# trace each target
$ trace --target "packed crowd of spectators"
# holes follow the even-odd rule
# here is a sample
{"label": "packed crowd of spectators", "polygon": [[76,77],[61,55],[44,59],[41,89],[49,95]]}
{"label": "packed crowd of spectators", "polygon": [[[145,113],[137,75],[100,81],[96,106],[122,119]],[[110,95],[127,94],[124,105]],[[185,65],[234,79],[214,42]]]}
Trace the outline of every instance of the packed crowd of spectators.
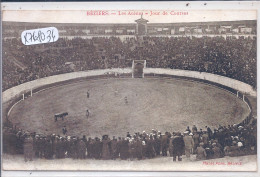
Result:
{"label": "packed crowd of spectators", "polygon": [[241,37],[238,39],[234,37],[205,37],[199,38],[191,37],[174,37],[170,38],[166,37],[144,37],[144,39],[134,37],[123,40],[116,37],[95,37],[91,39],[75,38],[74,39],[60,38],[57,42],[45,44],[28,46],[23,45],[21,41],[17,39],[5,39],[3,42],[3,90],[7,89],[25,82],[48,76],[64,73],[96,69],[131,67],[132,60],[136,60],[143,59],[147,60],[147,67],[160,68],[169,68],[189,70],[212,73],[236,79],[249,84],[256,88],[256,38],[247,38]]}
{"label": "packed crowd of spectators", "polygon": [[173,157],[173,161],[181,161],[184,156],[192,161],[191,156],[196,156],[196,160],[203,160],[217,158],[221,158],[225,156],[238,156],[256,154],[257,148],[257,123],[255,118],[249,124],[237,125],[220,126],[216,129],[212,130],[207,126],[203,129],[199,129],[194,125],[190,128],[188,127],[183,133],[177,132],[168,132],[162,133],[157,130],[153,130],[149,133],[144,132],[138,132],[131,134],[128,131],[125,137],[117,137],[113,136],[111,140],[108,135],[104,135],[101,137],[90,137],[88,138],[84,135],[81,137],[67,135],[67,131],[63,131],[63,135],[57,135],[53,134],[47,135],[38,134],[34,132],[25,131],[16,127],[9,126],[4,127],[3,132],[3,153],[20,154],[24,154],[24,161],[35,159],[33,158],[52,159],[61,159],[65,158],[80,159],[99,159],[106,160],[110,159],[135,160],[149,159],[164,156],[169,156]]}

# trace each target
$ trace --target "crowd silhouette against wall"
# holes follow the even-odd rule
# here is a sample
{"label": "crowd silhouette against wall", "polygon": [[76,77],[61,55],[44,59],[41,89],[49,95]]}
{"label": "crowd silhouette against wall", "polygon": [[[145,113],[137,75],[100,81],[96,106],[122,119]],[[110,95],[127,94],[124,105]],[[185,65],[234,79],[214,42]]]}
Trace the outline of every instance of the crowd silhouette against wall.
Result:
{"label": "crowd silhouette against wall", "polygon": [[189,126],[184,132],[166,132],[162,133],[157,130],[153,130],[150,132],[136,132],[131,134],[127,132],[125,137],[117,137],[113,136],[111,140],[108,134],[101,137],[87,137],[84,135],[81,137],[67,135],[66,130],[63,135],[59,135],[51,134],[45,135],[27,131],[11,126],[3,128],[3,152],[13,154],[24,154],[25,161],[35,159],[33,158],[52,159],[60,159],[64,158],[81,159],[98,159],[107,160],[111,159],[134,160],[150,159],[162,156],[169,156],[173,157],[173,161],[181,161],[184,154],[189,160],[192,153],[195,154],[197,160],[203,160],[217,158],[221,158],[225,156],[238,156],[256,154],[257,150],[257,123],[255,118],[247,124],[237,124],[225,126],[219,126],[217,129],[211,130],[210,127],[198,128],[194,125],[190,128]]}

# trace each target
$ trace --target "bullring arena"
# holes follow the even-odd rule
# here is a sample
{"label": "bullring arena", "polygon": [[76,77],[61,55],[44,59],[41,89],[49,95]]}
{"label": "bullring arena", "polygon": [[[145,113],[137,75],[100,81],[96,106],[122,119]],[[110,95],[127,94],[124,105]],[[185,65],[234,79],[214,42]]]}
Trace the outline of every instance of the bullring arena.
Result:
{"label": "bullring arena", "polygon": [[23,29],[38,29],[53,24],[41,23],[5,22],[5,39],[3,47],[3,153],[3,170],[56,170],[159,171],[257,171],[257,124],[256,103],[257,91],[256,20],[203,22],[179,23],[151,23],[142,17],[133,23],[105,24],[55,24],[60,33],[59,39],[55,42],[38,45],[24,45],[18,36]]}
{"label": "bullring arena", "polygon": [[[41,134],[51,134],[62,135],[62,127],[67,125],[68,135],[74,136],[100,137],[105,134],[118,137],[120,136],[124,137],[127,132],[133,133],[136,132],[149,131],[155,129],[162,132],[169,131],[175,131],[183,132],[187,126],[197,125],[203,129],[207,126],[212,128],[216,128],[220,125],[231,125],[241,123],[252,113],[250,102],[246,102],[241,92],[237,91],[232,93],[229,87],[224,87],[218,84],[206,80],[189,77],[190,71],[183,71],[185,76],[177,77],[176,75],[166,74],[168,70],[157,69],[153,69],[154,73],[146,74],[144,78],[131,78],[131,69],[113,69],[110,71],[93,71],[81,73],[73,73],[63,75],[44,78],[46,84],[41,85],[40,79],[38,82],[33,81],[24,85],[25,91],[20,93],[25,93],[24,100],[21,96],[11,99],[16,101],[11,103],[7,101],[4,107],[9,120],[17,127]],[[154,159],[146,159],[143,163],[139,162],[134,163],[125,161],[111,161],[111,165],[105,165],[101,162],[96,160],[86,160],[87,166],[82,165],[80,161],[75,163],[69,168],[72,170],[76,169],[81,170],[94,169],[98,170],[97,166],[101,166],[105,170],[117,170],[116,165],[120,165],[123,170],[141,170],[143,167],[148,170],[165,170],[162,168],[158,169],[157,164],[163,162],[170,163],[172,158],[159,157]],[[233,161],[243,162],[244,167],[254,171],[256,156],[249,155],[244,157],[228,157],[217,160],[220,162]],[[44,161],[38,159],[34,163],[30,162],[23,167],[27,169],[46,169],[46,165]],[[62,166],[61,164],[71,163],[69,159],[50,161],[51,165],[48,169],[63,168],[67,170],[67,166]],[[14,157],[6,155],[4,159],[6,169],[13,169],[7,164],[21,165],[20,158],[16,159],[14,164]],[[201,170],[212,170],[212,167],[204,165],[200,162],[190,162],[183,160],[192,171],[194,163],[199,166]],[[55,122],[54,117],[54,113],[67,111],[69,115],[64,118],[64,120],[59,119]],[[168,164],[165,169],[182,169],[181,164],[177,164],[173,167]],[[230,83],[235,87],[238,81],[229,79]],[[14,89],[9,93],[13,96],[15,92],[21,89]],[[86,117],[86,109],[90,110],[90,116]],[[203,78],[207,78],[209,74],[204,73]],[[236,165],[233,169],[237,171],[240,169]],[[216,80],[219,76],[210,75]],[[32,92],[28,88],[33,87]],[[89,98],[86,96],[89,91]],[[124,101],[127,96],[127,103]],[[221,81],[226,80],[222,77]],[[220,167],[224,170],[226,167]]]}
{"label": "bullring arena", "polygon": [[[202,127],[209,126],[216,129],[218,125],[232,125],[242,121],[249,113],[249,109],[245,103],[234,95],[224,90],[211,85],[195,81],[165,77],[149,77],[147,78],[103,78],[87,79],[49,88],[39,91],[13,107],[9,116],[9,120],[19,127],[34,132],[45,134],[53,133],[62,135],[62,127],[67,126],[69,135],[100,137],[105,134],[117,136],[125,136],[126,132],[140,132],[155,129],[164,132],[168,131],[172,132],[185,130],[187,125],[199,125]],[[63,122],[61,119],[54,123],[54,114],[67,111],[69,114]],[[87,109],[92,113],[87,119],[86,115]],[[127,97],[129,102],[125,103],[124,97]],[[87,99],[87,92],[91,94]]]}

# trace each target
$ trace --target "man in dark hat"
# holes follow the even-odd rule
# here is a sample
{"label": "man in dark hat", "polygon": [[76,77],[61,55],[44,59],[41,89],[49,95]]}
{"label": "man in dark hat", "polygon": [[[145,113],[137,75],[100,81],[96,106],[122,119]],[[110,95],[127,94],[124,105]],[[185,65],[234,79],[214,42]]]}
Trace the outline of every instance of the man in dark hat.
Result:
{"label": "man in dark hat", "polygon": [[87,144],[87,142],[86,135],[83,135],[82,139],[85,144]]}
{"label": "man in dark hat", "polygon": [[178,157],[178,161],[182,161],[182,158],[181,157],[184,151],[184,146],[185,148],[183,137],[182,138],[181,133],[177,132],[179,133],[176,133],[176,137],[175,135],[172,141],[173,147],[173,161],[176,161],[176,157]]}
{"label": "man in dark hat", "polygon": [[131,138],[131,136],[129,132],[127,132],[127,136],[125,136]]}
{"label": "man in dark hat", "polygon": [[191,131],[189,127],[188,125],[185,131],[188,131],[189,134]]}
{"label": "man in dark hat", "polygon": [[102,159],[105,160],[109,160],[111,157],[110,151],[111,147],[111,143],[109,138],[108,135],[104,135],[102,139]]}
{"label": "man in dark hat", "polygon": [[92,151],[94,159],[95,158],[96,159],[100,159],[102,150],[102,144],[99,138],[97,137],[96,137],[94,142]]}
{"label": "man in dark hat", "polygon": [[213,133],[211,129],[210,128],[210,127],[205,126],[206,130],[207,128],[207,133],[209,137],[209,139],[212,139],[212,135]]}
{"label": "man in dark hat", "polygon": [[197,132],[197,128],[194,124],[192,127],[192,133],[195,134],[193,133]]}

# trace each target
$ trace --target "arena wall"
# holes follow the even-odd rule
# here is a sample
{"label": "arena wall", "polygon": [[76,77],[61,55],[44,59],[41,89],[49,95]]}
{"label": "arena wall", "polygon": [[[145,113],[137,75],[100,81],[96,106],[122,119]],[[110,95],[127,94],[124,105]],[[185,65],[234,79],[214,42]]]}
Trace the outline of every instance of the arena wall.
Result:
{"label": "arena wall", "polygon": [[[76,72],[63,74],[47,77],[24,83],[17,86],[11,88],[3,92],[2,97],[3,104],[4,103],[26,92],[28,92],[32,89],[35,89],[43,86],[75,79],[93,76],[97,76],[114,73],[123,74],[128,74],[132,73],[132,68],[126,68],[122,69],[120,68],[116,68],[112,69],[95,70]],[[194,78],[204,80],[206,80],[220,84],[237,90],[243,93],[249,94],[256,97],[256,91],[249,85],[240,81],[235,80],[230,78],[213,74],[201,72],[182,70],[171,69],[153,68],[145,68],[144,71],[145,74],[160,74],[173,75]]]}
{"label": "arena wall", "polygon": [[257,94],[253,87],[248,84],[245,83],[237,80],[222,76],[204,72],[191,71],[185,70],[170,69],[154,68],[148,68],[144,69],[144,71],[145,74],[164,74],[171,75],[188,77],[193,78],[210,81],[213,82],[232,88],[246,94],[248,94],[252,96],[256,96]]}

